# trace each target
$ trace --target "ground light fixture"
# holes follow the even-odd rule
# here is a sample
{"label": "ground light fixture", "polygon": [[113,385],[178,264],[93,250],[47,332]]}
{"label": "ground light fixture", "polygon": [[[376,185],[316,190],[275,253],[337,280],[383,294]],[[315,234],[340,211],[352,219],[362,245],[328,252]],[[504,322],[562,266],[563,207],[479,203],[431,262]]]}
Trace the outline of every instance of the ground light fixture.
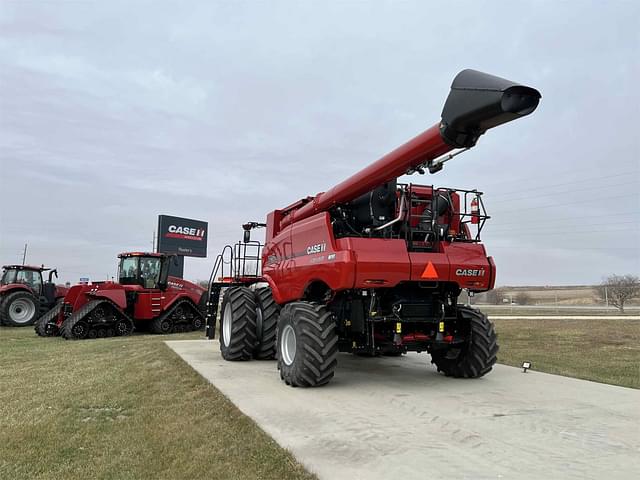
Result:
{"label": "ground light fixture", "polygon": [[532,363],[527,361],[524,361],[522,364],[521,368],[523,368],[523,373],[526,373],[528,369],[529,369],[532,367]]}

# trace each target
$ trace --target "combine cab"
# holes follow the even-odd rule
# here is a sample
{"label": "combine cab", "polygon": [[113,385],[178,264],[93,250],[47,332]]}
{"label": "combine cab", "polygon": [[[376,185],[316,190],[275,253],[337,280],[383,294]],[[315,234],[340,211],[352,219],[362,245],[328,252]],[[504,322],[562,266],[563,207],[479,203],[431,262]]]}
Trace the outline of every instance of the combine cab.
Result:
{"label": "combine cab", "polygon": [[164,334],[202,329],[204,322],[203,310],[206,297],[205,289],[185,280],[168,276],[169,264],[174,260],[174,256],[156,253],[143,253],[136,252],[120,254],[118,282],[102,282],[91,285],[77,285],[71,288],[61,303],[41,318],[36,325],[36,332],[41,336],[53,336],[60,335],[66,339],[79,339],[130,335],[135,328],[148,329],[153,333]]}
{"label": "combine cab", "polygon": [[[439,371],[451,377],[476,378],[487,374],[495,363],[498,346],[494,327],[484,313],[457,302],[461,291],[484,292],[493,288],[497,269],[480,240],[480,232],[487,218],[480,191],[398,183],[398,177],[409,174],[441,171],[445,162],[474,146],[481,135],[492,128],[534,112],[541,96],[537,90],[477,71],[463,70],[454,80],[439,123],[334,187],[268,214],[266,222],[266,243],[261,253],[262,267],[259,278],[245,279],[238,275],[232,287],[223,292],[220,349],[225,360],[248,360],[252,358],[277,358],[281,379],[290,386],[311,387],[327,384],[334,375],[338,351],[362,355],[401,355],[407,352],[428,352]],[[215,331],[217,311],[210,301],[209,338]],[[248,231],[261,224],[245,224],[245,243],[249,241]],[[268,287],[257,290],[255,283],[264,282]]]}
{"label": "combine cab", "polygon": [[[57,277],[57,270],[42,267],[19,265],[8,265],[3,267],[2,276],[0,280],[0,325],[13,326],[26,326],[34,324],[41,315],[51,309],[67,293],[68,289],[53,283],[53,276]],[[48,280],[44,283],[42,273],[49,271]]]}

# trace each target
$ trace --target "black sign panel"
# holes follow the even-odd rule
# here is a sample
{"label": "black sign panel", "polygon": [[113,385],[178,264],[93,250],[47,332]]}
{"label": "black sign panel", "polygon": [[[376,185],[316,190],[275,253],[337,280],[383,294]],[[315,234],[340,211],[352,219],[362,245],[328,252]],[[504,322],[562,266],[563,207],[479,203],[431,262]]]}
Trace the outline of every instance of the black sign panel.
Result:
{"label": "black sign panel", "polygon": [[157,252],[176,254],[181,256],[202,257],[207,257],[207,239],[208,223],[202,221],[178,217],[163,215],[159,215]]}

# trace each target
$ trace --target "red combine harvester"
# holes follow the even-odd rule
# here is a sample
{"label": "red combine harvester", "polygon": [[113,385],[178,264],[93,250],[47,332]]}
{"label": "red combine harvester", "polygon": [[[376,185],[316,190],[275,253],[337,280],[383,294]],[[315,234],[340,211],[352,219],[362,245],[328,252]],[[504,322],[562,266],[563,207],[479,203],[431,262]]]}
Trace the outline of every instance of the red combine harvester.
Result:
{"label": "red combine harvester", "polygon": [[[7,265],[2,267],[3,271],[0,281],[0,325],[13,326],[26,326],[34,324],[41,315],[51,309],[67,293],[68,289],[53,282],[53,276],[57,277],[57,270],[42,267],[19,265]],[[48,280],[44,283],[42,273],[49,271]]]}
{"label": "red combine harvester", "polygon": [[204,324],[203,310],[206,298],[206,289],[185,280],[168,276],[169,264],[176,256],[166,254],[133,252],[120,254],[119,279],[117,283],[110,281],[72,287],[62,301],[36,323],[36,332],[41,336],[62,336],[66,339],[79,339],[130,335],[136,327],[148,326],[153,333],[166,334],[200,329]]}
{"label": "red combine harvester", "polygon": [[[276,357],[281,378],[289,385],[304,387],[324,385],[333,377],[339,351],[372,356],[380,354],[400,355],[409,351],[428,352],[439,371],[450,377],[480,378],[493,368],[498,350],[496,334],[488,318],[478,310],[458,303],[460,292],[484,292],[493,288],[496,276],[495,264],[480,242],[480,233],[488,217],[479,191],[397,183],[400,175],[440,171],[447,160],[474,146],[484,131],[534,112],[541,97],[537,90],[477,71],[464,70],[454,80],[439,123],[328,191],[303,199],[268,215],[266,224],[245,224],[245,244],[260,249],[260,243],[250,241],[250,229],[266,225],[266,243],[261,253],[262,271],[246,275],[247,258],[242,256],[242,244],[237,244],[232,260],[233,272],[227,282],[211,281],[208,320],[208,337],[214,337],[218,297],[224,285],[229,286],[223,295],[220,348],[226,360]],[[268,287],[255,289],[257,282],[266,282]]]}

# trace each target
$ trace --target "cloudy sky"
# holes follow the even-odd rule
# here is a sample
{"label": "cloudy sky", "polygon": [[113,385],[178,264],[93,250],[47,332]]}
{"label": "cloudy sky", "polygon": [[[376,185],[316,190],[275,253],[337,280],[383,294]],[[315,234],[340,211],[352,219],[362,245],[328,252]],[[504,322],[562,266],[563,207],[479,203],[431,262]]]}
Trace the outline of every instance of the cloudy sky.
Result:
{"label": "cloudy sky", "polygon": [[498,284],[585,284],[597,282],[608,273],[640,273],[640,67],[640,9],[635,1],[435,2],[373,2],[57,1],[1,0],[0,9],[0,263],[15,263],[28,242],[28,262],[59,266],[62,280],[76,281],[82,275],[98,280],[115,273],[117,252],[150,248],[159,213],[202,219],[210,223],[209,259],[186,259],[186,278],[207,279],[215,255],[224,244],[238,240],[243,221],[264,219],[268,211],[326,189],[437,122],[453,76],[463,68],[475,68],[537,87],[544,95],[534,115],[490,131],[475,148],[451,162],[437,176],[412,178],[413,182],[482,189],[491,218],[483,237],[499,268]]}

